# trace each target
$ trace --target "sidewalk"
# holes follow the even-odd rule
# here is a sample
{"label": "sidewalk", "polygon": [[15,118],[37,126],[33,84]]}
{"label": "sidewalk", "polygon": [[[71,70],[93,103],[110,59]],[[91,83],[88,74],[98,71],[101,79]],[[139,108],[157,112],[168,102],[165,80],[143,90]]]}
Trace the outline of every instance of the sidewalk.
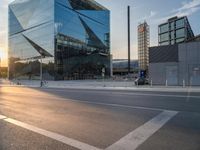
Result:
{"label": "sidewalk", "polygon": [[[148,85],[142,86],[136,86],[133,81],[115,81],[91,80],[78,80],[76,81],[47,81],[47,85],[46,83],[43,88],[52,88],[71,89],[81,89],[100,90],[117,90],[136,91],[147,91],[174,92],[200,92],[200,86],[196,87],[191,87],[171,86],[152,86]],[[33,81],[27,80],[21,80],[11,81],[13,82],[6,80],[0,80],[0,86],[13,86],[32,87],[36,88],[40,87],[40,81],[32,80]]]}

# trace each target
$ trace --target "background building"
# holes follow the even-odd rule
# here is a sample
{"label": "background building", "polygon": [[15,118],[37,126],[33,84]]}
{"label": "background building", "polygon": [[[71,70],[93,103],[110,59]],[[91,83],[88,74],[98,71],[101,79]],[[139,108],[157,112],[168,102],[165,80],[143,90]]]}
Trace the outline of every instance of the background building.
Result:
{"label": "background building", "polygon": [[165,85],[167,82],[167,85],[196,85],[200,86],[200,42],[191,42],[187,43],[184,43],[172,45],[165,46],[151,47],[149,51],[150,60],[149,71],[149,78],[151,79],[153,84],[160,85]]}
{"label": "background building", "polygon": [[[128,60],[126,59],[117,59],[113,60],[113,74],[116,75],[127,75],[128,73]],[[138,60],[131,60],[130,64],[131,63],[130,67],[131,65],[130,71],[132,74],[135,73],[137,73],[139,68],[138,64]]]}
{"label": "background building", "polygon": [[149,25],[145,22],[141,24],[138,27],[138,54],[139,68],[140,70],[144,70],[146,71],[148,70],[149,60],[149,47],[150,43],[149,36]]}
{"label": "background building", "polygon": [[198,35],[188,40],[187,42],[198,41],[200,41],[200,35]]}
{"label": "background building", "polygon": [[167,22],[160,25],[159,26],[158,33],[159,41],[159,45],[172,45],[178,43],[185,42],[190,39],[194,37],[194,34],[192,30],[188,20],[186,16],[182,17],[175,17],[168,19],[168,21]]}
{"label": "background building", "polygon": [[110,73],[110,11],[93,0],[29,0],[24,1],[16,0],[9,5],[9,78],[39,79],[40,71],[40,64],[39,59],[43,56],[43,75],[44,79],[58,80],[94,78],[96,76],[101,76],[102,72],[102,68],[105,68],[105,72],[108,77]]}

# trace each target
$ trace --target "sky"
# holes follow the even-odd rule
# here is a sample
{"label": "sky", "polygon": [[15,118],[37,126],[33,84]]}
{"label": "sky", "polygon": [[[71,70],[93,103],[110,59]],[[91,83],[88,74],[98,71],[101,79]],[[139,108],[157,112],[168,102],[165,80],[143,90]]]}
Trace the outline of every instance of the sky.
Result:
{"label": "sky", "polygon": [[[195,35],[200,34],[200,0],[95,0],[98,2],[108,8],[111,12],[111,50],[114,59],[127,59],[127,6],[130,5],[131,9],[131,58],[136,60],[138,56],[137,53],[137,27],[139,23],[146,21],[150,26],[150,46],[154,46],[158,45],[158,25],[164,22],[169,18],[176,16],[188,16],[188,18]],[[2,67],[7,65],[7,12],[8,3],[14,0],[0,0],[0,56],[2,59]]]}

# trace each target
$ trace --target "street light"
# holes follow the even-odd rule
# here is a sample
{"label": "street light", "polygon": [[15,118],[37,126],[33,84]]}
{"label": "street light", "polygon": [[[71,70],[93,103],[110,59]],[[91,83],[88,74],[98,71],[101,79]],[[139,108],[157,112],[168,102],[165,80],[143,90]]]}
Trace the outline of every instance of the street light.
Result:
{"label": "street light", "polygon": [[40,87],[44,86],[43,85],[43,80],[42,82],[43,78],[43,71],[42,60],[43,56],[41,54],[40,63]]}

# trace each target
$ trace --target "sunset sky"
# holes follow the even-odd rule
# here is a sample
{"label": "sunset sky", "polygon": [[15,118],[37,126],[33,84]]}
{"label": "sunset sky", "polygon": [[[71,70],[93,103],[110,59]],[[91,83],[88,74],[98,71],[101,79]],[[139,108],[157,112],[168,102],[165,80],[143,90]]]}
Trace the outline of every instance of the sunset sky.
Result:
{"label": "sunset sky", "polygon": [[[145,20],[150,26],[150,36],[151,46],[154,46],[158,44],[158,25],[166,20],[171,17],[176,16],[182,16],[187,15],[195,35],[200,34],[200,0],[168,0],[96,0],[101,4],[111,10],[111,37],[112,53],[115,58],[127,58],[127,15],[126,17],[127,11],[127,5],[131,6],[131,55],[132,59],[137,59],[137,25]],[[7,12],[8,3],[14,0],[0,0],[0,56],[3,60],[2,61],[2,65],[5,66],[7,65]]]}

